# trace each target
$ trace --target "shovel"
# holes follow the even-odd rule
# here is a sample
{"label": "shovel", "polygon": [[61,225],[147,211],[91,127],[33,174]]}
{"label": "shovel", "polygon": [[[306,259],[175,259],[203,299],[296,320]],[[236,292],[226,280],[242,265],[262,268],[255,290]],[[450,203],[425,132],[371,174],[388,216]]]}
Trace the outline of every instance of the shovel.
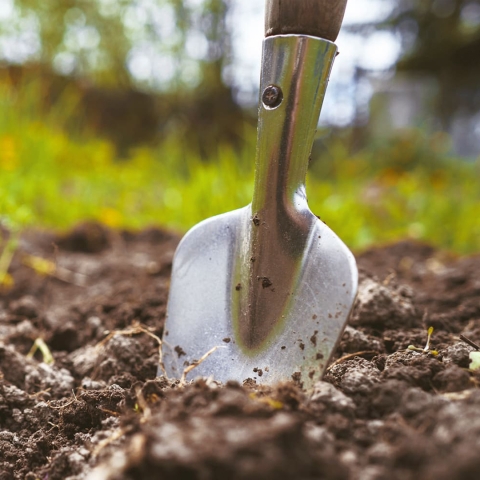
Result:
{"label": "shovel", "polygon": [[334,43],[343,18],[346,0],[266,0],[266,35],[263,48],[253,202],[246,207],[205,220],[191,229],[180,242],[174,258],[162,351],[163,366],[167,375],[174,378],[212,377],[220,382],[253,380],[260,385],[295,379],[308,390],[321,378],[349,316],[357,290],[357,269],[353,255],[331,229],[315,216],[308,207],[305,189],[305,175],[330,71],[338,49]]}

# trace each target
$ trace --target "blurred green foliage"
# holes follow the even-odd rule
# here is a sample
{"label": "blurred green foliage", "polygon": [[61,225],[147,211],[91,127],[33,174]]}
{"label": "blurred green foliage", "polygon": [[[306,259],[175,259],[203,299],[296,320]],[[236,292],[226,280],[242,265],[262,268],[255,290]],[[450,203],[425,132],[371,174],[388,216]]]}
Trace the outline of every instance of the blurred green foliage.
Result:
{"label": "blurred green foliage", "polygon": [[[70,114],[67,106],[75,104],[75,98],[66,98],[46,113],[42,107],[37,85],[33,83],[19,90],[3,83],[0,88],[0,199],[1,222],[16,231],[29,226],[67,228],[79,221],[95,219],[113,227],[141,228],[153,224],[184,231],[204,218],[247,205],[252,196],[255,141],[255,130],[245,125],[243,147],[236,149],[219,144],[213,159],[207,163],[187,149],[188,137],[173,132],[160,146],[133,149],[129,159],[118,162],[112,143],[87,135],[74,139],[64,129]],[[337,137],[324,142],[322,156],[313,160],[307,188],[310,206],[351,248],[358,250],[374,243],[387,242],[408,237],[422,240],[461,253],[479,252],[480,243],[480,161],[469,163],[448,157],[448,137],[441,133],[427,138],[421,131],[409,131],[351,154],[343,137]]]}
{"label": "blurred green foliage", "polygon": [[0,82],[13,81],[20,90],[25,83],[42,79],[43,85],[37,90],[44,100],[46,109],[70,107],[65,101],[57,108],[57,99],[65,89],[76,90],[77,115],[69,123],[70,131],[79,125],[94,130],[96,136],[107,138],[115,144],[119,156],[125,156],[131,147],[163,141],[172,131],[188,131],[193,144],[199,147],[206,158],[218,140],[239,144],[237,132],[251,116],[234,101],[234,93],[227,80],[231,59],[231,29],[227,26],[232,0],[68,0],[59,2],[54,0],[4,0],[6,7],[0,8]]}
{"label": "blurred green foliage", "polygon": [[225,22],[231,0],[62,0],[12,0],[14,7],[14,18],[18,21],[16,31],[12,21],[7,25],[0,23],[0,33],[19,34],[29,25],[31,34],[38,38],[40,48],[34,59],[60,73],[89,79],[97,84],[127,88],[133,86],[157,92],[190,90],[200,86],[213,88],[221,83],[222,68],[230,62],[230,36]]}

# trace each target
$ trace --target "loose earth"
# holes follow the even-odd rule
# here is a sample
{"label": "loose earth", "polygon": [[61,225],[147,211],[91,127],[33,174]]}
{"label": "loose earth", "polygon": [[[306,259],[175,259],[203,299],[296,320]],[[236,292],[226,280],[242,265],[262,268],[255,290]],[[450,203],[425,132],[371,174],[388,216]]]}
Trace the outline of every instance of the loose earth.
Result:
{"label": "loose earth", "polygon": [[[480,340],[480,255],[461,259],[419,243],[403,242],[367,251],[357,256],[360,272],[360,287],[355,309],[323,381],[308,395],[301,389],[301,379],[270,388],[257,386],[254,381],[221,385],[209,378],[183,383],[156,376],[173,253],[179,239],[176,235],[155,229],[134,233],[113,231],[96,224],[85,223],[65,235],[34,231],[24,234],[9,271],[11,282],[0,290],[0,480],[21,479],[34,480],[227,479],[478,480],[480,476],[480,371],[469,371],[469,355],[474,348],[458,338],[462,334],[478,344]],[[435,327],[426,349],[428,327]]]}

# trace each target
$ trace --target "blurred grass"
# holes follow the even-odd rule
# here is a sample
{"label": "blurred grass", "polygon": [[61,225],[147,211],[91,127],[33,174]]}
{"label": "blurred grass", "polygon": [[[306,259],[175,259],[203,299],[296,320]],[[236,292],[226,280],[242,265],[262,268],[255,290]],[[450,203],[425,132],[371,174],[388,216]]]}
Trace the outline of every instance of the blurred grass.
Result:
{"label": "blurred grass", "polygon": [[[74,110],[75,98],[67,95],[46,113],[40,103],[41,93],[34,83],[17,90],[3,84],[0,89],[0,220],[12,231],[32,226],[65,229],[82,220],[97,220],[110,226],[139,229],[148,225],[158,225],[182,232],[206,217],[241,207],[249,203],[252,194],[255,132],[245,128],[245,146],[241,152],[219,145],[215,158],[206,163],[184,146],[189,138],[171,138],[155,148],[140,148],[132,152],[128,160],[117,161],[113,145],[90,134],[76,137],[66,133],[64,126]],[[342,139],[328,142],[328,149],[313,163],[307,185],[310,207],[355,251],[371,245],[406,238],[415,238],[462,254],[480,251],[480,161],[472,162],[449,158],[446,152],[448,140],[442,133],[428,138],[420,132],[411,130],[381,144],[376,143],[353,155],[349,154]]]}

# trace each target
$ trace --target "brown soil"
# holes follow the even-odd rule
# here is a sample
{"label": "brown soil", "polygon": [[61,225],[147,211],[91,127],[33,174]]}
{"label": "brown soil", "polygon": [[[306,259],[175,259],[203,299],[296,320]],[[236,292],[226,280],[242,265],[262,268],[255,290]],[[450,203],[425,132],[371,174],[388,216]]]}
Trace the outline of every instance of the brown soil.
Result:
{"label": "brown soil", "polygon": [[[442,254],[425,245],[406,242],[368,251],[358,256],[362,279],[355,311],[339,345],[334,362],[311,396],[292,383],[269,388],[232,383],[223,386],[205,378],[184,386],[161,377],[157,379],[158,341],[163,328],[172,256],[178,238],[157,229],[136,234],[111,232],[97,225],[83,224],[63,238],[48,233],[30,232],[24,236],[10,271],[16,283],[0,294],[0,479],[75,479],[106,480],[149,479],[383,479],[464,480],[480,478],[480,375],[468,371],[470,346],[458,340],[460,333],[480,343],[480,256],[457,258]],[[56,361],[47,365],[40,349],[30,359],[28,355],[36,339],[44,339]],[[432,343],[439,356],[407,350],[408,345],[424,348],[429,325],[435,326]],[[58,267],[53,276],[40,267],[32,268],[32,256],[52,260]]]}

